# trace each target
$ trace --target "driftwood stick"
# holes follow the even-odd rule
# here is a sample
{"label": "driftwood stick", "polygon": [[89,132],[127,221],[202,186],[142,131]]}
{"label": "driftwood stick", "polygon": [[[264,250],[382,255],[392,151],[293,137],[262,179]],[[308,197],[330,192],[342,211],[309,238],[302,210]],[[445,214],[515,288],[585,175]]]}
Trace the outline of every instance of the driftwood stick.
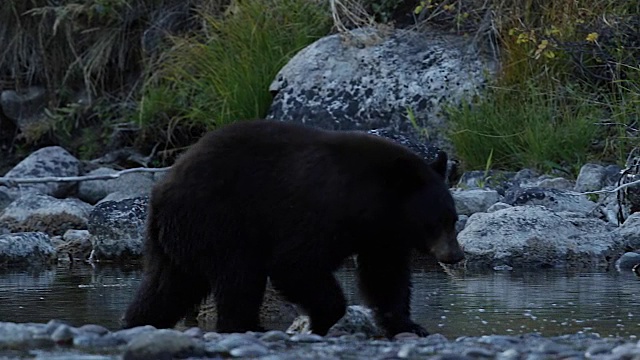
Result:
{"label": "driftwood stick", "polygon": [[631,182],[623,184],[613,189],[607,190],[590,191],[586,192],[577,193],[572,191],[568,192],[566,194],[578,196],[583,195],[597,194],[610,193],[614,193],[625,188],[640,184],[640,180],[636,180]]}
{"label": "driftwood stick", "polygon": [[93,175],[62,177],[45,177],[23,178],[0,177],[0,185],[12,187],[16,187],[21,184],[31,184],[40,183],[57,182],[61,183],[68,182],[74,182],[96,180],[105,180],[114,179],[126,174],[138,172],[147,172],[152,173],[168,171],[171,167],[165,167],[163,168],[133,168],[124,170],[111,174]]}

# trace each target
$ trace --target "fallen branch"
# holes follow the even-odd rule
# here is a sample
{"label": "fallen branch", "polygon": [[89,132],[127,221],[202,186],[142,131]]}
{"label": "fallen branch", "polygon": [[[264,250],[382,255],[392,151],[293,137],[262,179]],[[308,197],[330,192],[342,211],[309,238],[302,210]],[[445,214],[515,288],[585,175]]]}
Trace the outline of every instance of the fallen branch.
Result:
{"label": "fallen branch", "polygon": [[572,191],[568,192],[566,194],[578,196],[583,195],[597,194],[610,193],[614,193],[619,191],[625,188],[630,187],[636,185],[640,185],[640,180],[636,180],[631,182],[623,184],[613,189],[607,190],[590,191],[586,192],[578,193]]}
{"label": "fallen branch", "polygon": [[22,184],[31,184],[40,183],[57,182],[61,183],[70,182],[75,182],[97,180],[107,180],[119,178],[120,176],[131,173],[140,172],[154,173],[167,171],[171,167],[166,167],[162,168],[133,168],[124,170],[111,174],[77,176],[65,177],[44,177],[20,178],[0,177],[0,185],[11,187],[16,187]]}

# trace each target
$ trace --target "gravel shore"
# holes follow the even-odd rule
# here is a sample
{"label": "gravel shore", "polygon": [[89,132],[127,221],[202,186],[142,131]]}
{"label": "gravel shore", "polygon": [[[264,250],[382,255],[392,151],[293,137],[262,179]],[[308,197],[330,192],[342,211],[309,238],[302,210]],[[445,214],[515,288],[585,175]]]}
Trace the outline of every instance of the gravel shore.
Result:
{"label": "gravel shore", "polygon": [[393,340],[371,339],[359,334],[351,334],[338,337],[325,337],[309,334],[289,335],[281,331],[270,331],[265,333],[221,334],[213,332],[204,332],[198,328],[191,328],[184,331],[172,330],[160,330],[147,326],[113,332],[99,325],[70,326],[60,321],[53,320],[45,324],[27,323],[0,323],[0,359],[45,359],[94,360],[119,359],[131,360],[144,359],[204,358],[263,359],[275,360],[294,359],[495,359],[508,360],[525,359],[529,360],[546,359],[640,359],[640,344],[636,338],[603,338],[595,334],[571,334],[553,337],[544,337],[538,334],[512,335],[495,335],[449,339],[439,334],[433,334],[425,338],[418,338],[409,334],[400,334]]}

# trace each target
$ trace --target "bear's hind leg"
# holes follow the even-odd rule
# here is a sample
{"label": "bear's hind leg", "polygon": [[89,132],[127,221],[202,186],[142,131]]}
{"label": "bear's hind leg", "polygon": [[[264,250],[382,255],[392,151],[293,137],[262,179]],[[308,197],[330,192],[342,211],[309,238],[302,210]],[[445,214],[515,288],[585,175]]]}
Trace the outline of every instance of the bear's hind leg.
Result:
{"label": "bear's hind leg", "polygon": [[311,322],[311,329],[313,333],[324,336],[333,325],[344,316],[346,309],[346,301],[341,288],[338,282],[330,271],[324,272],[303,272],[293,269],[285,269],[271,274],[271,281],[275,289],[281,293],[288,301],[300,305],[305,311],[309,317]]}
{"label": "bear's hind leg", "polygon": [[194,272],[189,274],[173,265],[165,256],[156,256],[149,262],[142,281],[136,294],[126,311],[124,318],[124,328],[146,325],[152,325],[158,328],[171,328],[192,309],[203,301],[209,293],[210,289],[208,280]]}
{"label": "bear's hind leg", "polygon": [[242,272],[242,277],[236,267],[235,274],[224,274],[213,286],[216,303],[217,314],[216,331],[220,333],[227,333],[253,331],[265,331],[260,325],[260,320],[259,315],[266,287],[267,277],[266,272],[253,269]]}

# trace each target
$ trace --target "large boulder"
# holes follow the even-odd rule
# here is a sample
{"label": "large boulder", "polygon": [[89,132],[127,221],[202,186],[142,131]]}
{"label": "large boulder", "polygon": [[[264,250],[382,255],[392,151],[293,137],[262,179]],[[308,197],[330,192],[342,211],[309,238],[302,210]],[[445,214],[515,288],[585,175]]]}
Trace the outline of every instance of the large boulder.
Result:
{"label": "large boulder", "polygon": [[28,232],[26,233],[16,233],[0,235],[0,267],[9,267],[24,266],[28,267],[48,265],[56,260],[56,252],[48,235],[40,232]]}
{"label": "large boulder", "polygon": [[[32,153],[3,176],[7,178],[34,178],[57,177],[67,177],[78,176],[80,173],[80,161],[63,148],[58,146],[51,146],[42,148]],[[74,183],[70,182],[52,182],[22,184],[17,188],[0,189],[1,191],[15,199],[22,194],[29,192],[34,192],[49,195],[56,197],[65,197],[73,187]]]}
{"label": "large boulder", "polygon": [[34,193],[29,193],[20,197],[4,209],[0,214],[0,227],[5,227],[14,232],[27,232],[40,231],[52,235],[63,235],[67,230],[74,229],[86,229],[89,215],[93,206],[74,198],[60,199],[46,195]]}
{"label": "large boulder", "polygon": [[625,247],[629,249],[640,250],[640,212],[637,212],[630,215],[625,221],[616,231],[616,235],[622,240]]}
{"label": "large boulder", "polygon": [[126,199],[119,201],[108,201],[102,202],[95,206],[89,217],[89,231],[92,235],[91,241],[93,247],[95,260],[115,260],[138,259],[142,254],[148,203],[148,197],[140,197]]}
{"label": "large boulder", "polygon": [[422,128],[421,135],[428,134],[428,138],[447,151],[452,149],[442,134],[446,119],[441,113],[444,104],[457,102],[478,93],[488,80],[486,75],[495,67],[489,60],[484,58],[466,39],[454,35],[418,32],[398,29],[380,31],[367,28],[353,30],[347,34],[336,34],[322,38],[296,54],[277,75],[269,89],[275,96],[267,117],[283,121],[295,121],[327,129],[348,130],[388,129],[408,133],[417,133],[414,126],[407,116],[407,109],[411,110],[415,118],[415,125]]}
{"label": "large boulder", "polygon": [[580,213],[556,212],[545,207],[531,205],[511,207],[488,213],[477,213],[470,216],[465,227],[458,236],[458,240],[465,251],[467,267],[492,268],[506,266],[514,268],[563,267],[580,268],[611,268],[611,261],[618,258],[623,252],[623,241],[612,232],[616,226]]}

